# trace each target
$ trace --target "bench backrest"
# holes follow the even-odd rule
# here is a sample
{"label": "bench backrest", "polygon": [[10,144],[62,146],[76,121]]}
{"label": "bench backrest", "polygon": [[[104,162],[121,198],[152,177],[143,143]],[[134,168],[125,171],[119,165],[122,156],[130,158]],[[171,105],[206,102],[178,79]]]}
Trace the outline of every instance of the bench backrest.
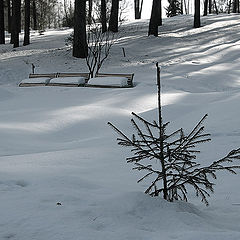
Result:
{"label": "bench backrest", "polygon": [[90,78],[90,74],[88,73],[49,73],[45,74],[29,74],[29,78],[36,78],[47,77],[51,78],[64,77],[83,77],[87,80]]}
{"label": "bench backrest", "polygon": [[90,77],[90,73],[59,73],[58,72],[57,77],[83,77],[88,80]]}
{"label": "bench backrest", "polygon": [[57,73],[49,73],[47,74],[29,74],[29,78],[42,78],[40,77],[44,78],[47,77],[52,78],[56,78],[57,77]]}

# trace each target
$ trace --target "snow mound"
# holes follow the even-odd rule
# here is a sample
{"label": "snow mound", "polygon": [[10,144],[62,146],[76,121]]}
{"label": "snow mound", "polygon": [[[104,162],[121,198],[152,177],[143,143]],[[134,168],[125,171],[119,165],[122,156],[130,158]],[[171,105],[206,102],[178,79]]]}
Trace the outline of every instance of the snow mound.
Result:
{"label": "snow mound", "polygon": [[57,77],[59,78],[54,78],[50,80],[50,83],[60,83],[75,84],[85,84],[85,78],[83,77]]}
{"label": "snow mound", "polygon": [[50,80],[50,78],[47,78],[43,77],[41,78],[31,78],[23,79],[20,83],[20,84],[25,83],[35,83],[48,84]]}
{"label": "snow mound", "polygon": [[159,197],[151,197],[143,193],[137,192],[132,192],[124,194],[106,200],[95,208],[94,213],[96,217],[96,222],[104,222],[105,227],[128,229],[127,228],[142,230],[149,232],[153,232],[168,229],[170,225],[174,225],[175,229],[179,230],[188,226],[193,229],[199,224],[206,227],[205,219],[206,215],[193,205],[185,202],[179,202],[171,203]]}
{"label": "snow mound", "polygon": [[116,86],[120,86],[122,87],[127,86],[127,80],[129,80],[125,77],[95,77],[97,78],[93,78],[89,79],[88,84],[91,85],[107,85]]}

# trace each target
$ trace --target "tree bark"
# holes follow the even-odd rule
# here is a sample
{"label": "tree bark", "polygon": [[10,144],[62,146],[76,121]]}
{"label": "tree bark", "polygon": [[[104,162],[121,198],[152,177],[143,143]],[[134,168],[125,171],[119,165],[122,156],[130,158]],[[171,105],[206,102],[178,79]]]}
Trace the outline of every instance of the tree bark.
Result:
{"label": "tree bark", "polygon": [[13,0],[12,11],[13,11],[12,20],[12,40],[13,46],[14,48],[19,47],[19,29],[21,25],[20,23],[21,21],[21,0]]}
{"label": "tree bark", "polygon": [[181,0],[181,13],[183,16],[183,8],[184,10],[183,5],[183,0]]}
{"label": "tree bark", "polygon": [[110,17],[109,24],[109,31],[116,32],[118,32],[118,22],[119,6],[119,0],[112,0],[112,4]]}
{"label": "tree bark", "polygon": [[30,43],[30,0],[25,0],[25,17],[24,32],[24,41],[23,45],[26,46],[24,45],[29,45]]}
{"label": "tree bark", "polygon": [[228,5],[228,14],[230,14],[231,6],[232,3],[231,0],[229,0]]}
{"label": "tree bark", "polygon": [[209,14],[213,13],[212,12],[212,0],[209,0]]}
{"label": "tree bark", "polygon": [[134,0],[134,7],[135,19],[141,19],[142,8],[143,4],[143,0]]}
{"label": "tree bark", "polygon": [[4,15],[4,4],[3,0],[0,0],[0,44],[5,44],[5,30]]}
{"label": "tree bark", "polygon": [[204,3],[204,12],[203,16],[207,16],[208,8],[208,0],[205,0]]}
{"label": "tree bark", "polygon": [[238,13],[239,11],[239,1],[237,0],[233,0],[233,13]]}
{"label": "tree bark", "polygon": [[194,20],[194,28],[199,28],[201,26],[200,19],[200,0],[195,0],[195,5]]}
{"label": "tree bark", "polygon": [[36,4],[35,0],[33,0],[32,3],[32,11],[33,25],[33,30],[37,30],[38,29],[37,24],[37,15]]}
{"label": "tree bark", "polygon": [[151,16],[149,25],[148,36],[151,35],[153,35],[157,37],[158,35],[158,29],[160,16],[158,15],[160,14],[159,7],[160,3],[159,5],[160,0],[153,0],[152,7]]}
{"label": "tree bark", "polygon": [[103,33],[107,31],[107,27],[106,12],[106,0],[101,0],[101,17],[102,33]]}
{"label": "tree bark", "polygon": [[88,24],[91,24],[92,22],[92,14],[93,2],[92,1],[94,0],[88,0],[88,19],[87,20]]}
{"label": "tree bark", "polygon": [[162,26],[162,0],[159,0],[158,9],[158,13],[159,15],[158,20],[159,18],[159,22],[158,26]]}
{"label": "tree bark", "polygon": [[75,0],[74,22],[74,29],[73,48],[73,56],[79,58],[86,58],[88,54],[88,48],[86,38],[86,0]]}
{"label": "tree bark", "polygon": [[8,14],[8,33],[11,33],[11,14],[12,16],[11,11],[11,4],[10,0],[7,0],[7,4]]}

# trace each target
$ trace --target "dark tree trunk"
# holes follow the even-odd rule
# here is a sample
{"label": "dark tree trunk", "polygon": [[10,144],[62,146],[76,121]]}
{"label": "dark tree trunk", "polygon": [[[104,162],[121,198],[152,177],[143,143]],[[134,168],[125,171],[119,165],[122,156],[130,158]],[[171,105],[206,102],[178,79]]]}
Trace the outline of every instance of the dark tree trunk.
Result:
{"label": "dark tree trunk", "polygon": [[231,0],[229,0],[228,7],[228,14],[230,14],[231,6],[232,3]]}
{"label": "dark tree trunk", "polygon": [[135,19],[141,19],[142,8],[143,4],[143,0],[134,0],[134,7]]}
{"label": "dark tree trunk", "polygon": [[92,22],[92,14],[93,2],[92,1],[94,0],[88,0],[88,19],[87,20],[88,24],[91,24]]}
{"label": "dark tree trunk", "polygon": [[110,17],[109,24],[109,31],[116,32],[118,32],[118,21],[119,5],[119,0],[112,0],[112,4]]}
{"label": "dark tree trunk", "polygon": [[209,0],[209,14],[213,13],[212,12],[212,0]]}
{"label": "dark tree trunk", "polygon": [[12,16],[11,11],[11,1],[9,0],[7,0],[7,4],[8,14],[8,32],[11,33],[11,14]]}
{"label": "dark tree trunk", "polygon": [[159,21],[158,26],[162,26],[162,0],[159,0],[158,9],[158,10],[159,18],[158,16]]}
{"label": "dark tree trunk", "polygon": [[37,30],[38,29],[37,24],[37,15],[36,4],[35,0],[33,0],[32,3],[32,11],[33,25],[33,30]]}
{"label": "dark tree trunk", "polygon": [[194,27],[197,28],[201,27],[200,12],[200,0],[195,0],[194,3]]}
{"label": "dark tree trunk", "polygon": [[101,0],[101,17],[102,33],[103,33],[107,31],[107,27],[106,12],[106,0]]}
{"label": "dark tree trunk", "polygon": [[183,16],[183,0],[181,0],[181,13]]}
{"label": "dark tree trunk", "polygon": [[236,0],[233,0],[233,13],[236,13]]}
{"label": "dark tree trunk", "polygon": [[75,0],[74,22],[74,29],[73,48],[73,56],[79,58],[86,58],[88,54],[88,48],[86,38],[86,0]]}
{"label": "dark tree trunk", "polygon": [[26,46],[24,45],[29,45],[30,43],[30,0],[25,0],[25,17],[24,32],[24,41],[23,45]]}
{"label": "dark tree trunk", "polygon": [[233,3],[233,13],[239,13],[239,0],[234,0]]}
{"label": "dark tree trunk", "polygon": [[195,0],[195,5],[194,20],[194,28],[199,28],[201,26],[200,19],[200,0]]}
{"label": "dark tree trunk", "polygon": [[12,37],[12,41],[13,45],[14,48],[19,47],[19,29],[21,25],[20,23],[21,19],[21,0],[13,0],[12,11],[13,11],[12,20],[12,34],[11,32]]}
{"label": "dark tree trunk", "polygon": [[3,0],[0,0],[0,44],[5,44],[5,31],[4,16],[4,4]]}
{"label": "dark tree trunk", "polygon": [[158,29],[160,16],[158,15],[160,14],[159,7],[160,3],[159,5],[160,0],[153,0],[152,7],[151,16],[149,25],[148,36],[151,35],[153,35],[157,37],[158,35]]}
{"label": "dark tree trunk", "polygon": [[204,12],[203,16],[207,16],[208,8],[208,0],[205,0],[204,3]]}

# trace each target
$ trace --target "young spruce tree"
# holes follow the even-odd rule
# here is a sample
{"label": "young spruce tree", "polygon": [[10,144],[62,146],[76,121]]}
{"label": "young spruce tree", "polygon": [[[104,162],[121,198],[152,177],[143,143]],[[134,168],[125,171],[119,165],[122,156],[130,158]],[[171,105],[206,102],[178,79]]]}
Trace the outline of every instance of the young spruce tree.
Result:
{"label": "young spruce tree", "polygon": [[[181,200],[188,201],[187,190],[189,186],[193,187],[197,196],[201,198],[201,201],[208,205],[207,199],[214,190],[214,184],[210,179],[216,179],[216,172],[223,170],[236,174],[236,169],[240,168],[239,161],[235,165],[235,161],[240,160],[240,148],[233,150],[221,159],[213,162],[208,166],[202,166],[196,160],[196,154],[201,152],[195,148],[199,144],[210,141],[210,134],[204,132],[203,122],[207,118],[207,114],[200,120],[190,133],[185,134],[182,128],[168,134],[166,129],[170,122],[164,123],[162,117],[161,94],[160,69],[157,63],[158,106],[158,121],[149,122],[133,112],[132,114],[134,117],[131,122],[137,134],[129,137],[110,122],[107,123],[121,136],[117,140],[119,145],[130,147],[133,156],[126,158],[127,162],[134,164],[134,169],[145,172],[142,178],[137,181],[149,180],[149,186],[144,192],[154,197],[161,195],[168,201]],[[144,126],[144,131],[140,126]]]}

